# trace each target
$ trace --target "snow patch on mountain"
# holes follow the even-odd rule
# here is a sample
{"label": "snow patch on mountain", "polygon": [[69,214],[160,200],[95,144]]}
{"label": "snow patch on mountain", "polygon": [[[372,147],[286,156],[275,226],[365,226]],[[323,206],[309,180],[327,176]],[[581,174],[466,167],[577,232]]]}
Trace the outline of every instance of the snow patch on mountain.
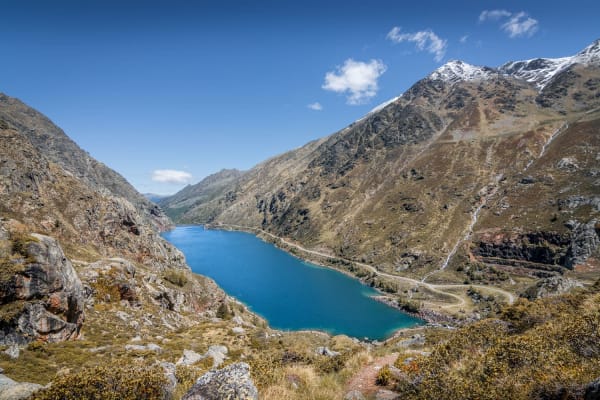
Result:
{"label": "snow patch on mountain", "polygon": [[446,82],[453,83],[460,81],[466,81],[485,80],[497,74],[497,73],[493,68],[476,66],[458,60],[454,60],[445,64],[430,74],[428,78],[434,80],[441,80]]}
{"label": "snow patch on mountain", "polygon": [[400,98],[401,96],[402,95],[395,97],[384,102],[373,108],[367,115],[377,112],[381,110],[390,104],[394,102]]}
{"label": "snow patch on mountain", "polygon": [[521,61],[509,62],[501,66],[498,70],[503,74],[508,75],[535,84],[540,91],[558,74],[575,64],[581,64],[585,65],[596,64],[600,64],[600,39],[596,41],[574,56],[558,58],[539,58]]}

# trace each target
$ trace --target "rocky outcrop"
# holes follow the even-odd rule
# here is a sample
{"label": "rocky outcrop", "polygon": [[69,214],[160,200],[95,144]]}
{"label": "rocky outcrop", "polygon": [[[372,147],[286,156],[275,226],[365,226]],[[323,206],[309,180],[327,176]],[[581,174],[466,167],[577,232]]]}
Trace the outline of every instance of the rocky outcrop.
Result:
{"label": "rocky outcrop", "polygon": [[599,378],[594,381],[588,384],[585,389],[584,399],[587,400],[600,400],[600,378]]}
{"label": "rocky outcrop", "polygon": [[172,226],[171,222],[158,206],[149,201],[118,173],[93,158],[73,141],[58,127],[51,122],[47,117],[18,100],[0,93],[0,117],[5,124],[23,133],[34,148],[45,155],[48,160],[57,164],[71,175],[84,182],[88,186],[104,194],[127,199],[138,211],[144,222],[152,225],[158,229],[166,229]]}
{"label": "rocky outcrop", "polygon": [[525,233],[491,232],[484,232],[480,234],[473,250],[473,254],[483,261],[501,264],[525,266],[540,269],[557,270],[552,266],[559,266],[572,269],[577,265],[584,263],[588,258],[597,251],[600,245],[600,226],[595,218],[587,223],[582,223],[572,220],[566,221],[565,226],[571,231],[563,233],[542,231]]}
{"label": "rocky outcrop", "polygon": [[0,287],[0,304],[3,310],[8,310],[0,322],[0,343],[4,344],[17,343],[22,344],[38,339],[53,342],[77,338],[84,319],[84,303],[83,286],[71,263],[66,257],[62,249],[54,239],[43,235],[32,234],[27,241],[20,240],[22,258],[9,260],[13,273],[4,275]]}
{"label": "rocky outcrop", "polygon": [[200,377],[188,392],[182,398],[182,400],[221,400],[225,399],[232,400],[258,400],[258,392],[251,378],[249,365],[245,363],[235,363],[216,371],[211,371]]}
{"label": "rocky outcrop", "polygon": [[480,234],[472,253],[484,261],[494,261],[497,263],[503,263],[512,264],[521,262],[534,264],[538,264],[540,269],[542,265],[553,266],[567,266],[567,255],[571,242],[571,238],[566,234],[561,234],[554,232],[534,232],[522,234],[517,233],[497,232],[487,232]]}
{"label": "rocky outcrop", "polygon": [[555,276],[546,278],[539,281],[534,285],[528,288],[521,296],[530,300],[534,300],[540,298],[555,296],[570,292],[572,289],[584,287],[582,283],[576,280],[559,276]]}
{"label": "rocky outcrop", "polygon": [[227,357],[228,351],[228,347],[221,345],[211,345],[207,351],[202,355],[191,350],[184,350],[183,356],[177,361],[176,365],[182,365],[187,366],[192,365],[204,359],[209,358],[213,358],[213,368],[218,368],[224,361]]}
{"label": "rocky outcrop", "polygon": [[2,374],[0,374],[0,400],[24,400],[29,398],[33,393],[42,388],[42,385],[26,382],[17,382],[13,380]]}
{"label": "rocky outcrop", "polygon": [[579,223],[575,221],[568,221],[567,225],[572,231],[571,241],[565,262],[565,265],[570,268],[583,263],[596,251],[600,245],[600,223],[595,219],[593,219],[587,223]]}

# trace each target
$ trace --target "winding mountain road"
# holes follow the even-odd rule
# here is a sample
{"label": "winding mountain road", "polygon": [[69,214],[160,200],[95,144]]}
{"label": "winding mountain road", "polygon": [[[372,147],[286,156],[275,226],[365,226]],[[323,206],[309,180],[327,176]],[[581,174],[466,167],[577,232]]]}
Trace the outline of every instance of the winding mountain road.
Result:
{"label": "winding mountain road", "polygon": [[443,309],[463,307],[466,303],[465,296],[461,296],[448,291],[449,289],[470,288],[474,288],[498,294],[505,298],[508,304],[512,304],[515,300],[514,294],[500,288],[482,285],[464,284],[433,284],[421,281],[416,279],[394,275],[379,271],[377,268],[371,265],[335,256],[325,253],[308,249],[261,229],[244,226],[229,224],[223,224],[222,227],[228,227],[235,228],[246,231],[253,231],[262,233],[290,247],[305,253],[327,258],[335,259],[351,263],[365,268],[379,276],[382,276],[390,279],[409,283],[417,287],[423,287],[433,292],[456,299],[457,303],[446,304],[441,306]]}

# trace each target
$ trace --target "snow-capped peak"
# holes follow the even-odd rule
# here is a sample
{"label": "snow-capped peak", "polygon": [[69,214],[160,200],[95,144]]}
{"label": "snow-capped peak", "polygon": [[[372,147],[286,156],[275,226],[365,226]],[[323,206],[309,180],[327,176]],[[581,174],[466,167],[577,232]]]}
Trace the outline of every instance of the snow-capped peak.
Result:
{"label": "snow-capped peak", "polygon": [[495,72],[492,68],[476,66],[456,60],[452,60],[437,69],[429,75],[429,78],[433,80],[441,80],[452,83],[460,81],[467,81],[482,80],[490,78]]}
{"label": "snow-capped peak", "polygon": [[600,63],[600,39],[597,40],[577,54],[573,57],[573,61],[578,63],[585,64],[596,63]]}
{"label": "snow-capped peak", "polygon": [[600,40],[597,40],[574,56],[558,58],[539,58],[521,61],[509,62],[501,66],[499,70],[501,73],[525,80],[536,85],[539,90],[542,90],[552,79],[556,75],[562,71],[575,64],[581,64],[588,65],[594,63],[600,63]]}

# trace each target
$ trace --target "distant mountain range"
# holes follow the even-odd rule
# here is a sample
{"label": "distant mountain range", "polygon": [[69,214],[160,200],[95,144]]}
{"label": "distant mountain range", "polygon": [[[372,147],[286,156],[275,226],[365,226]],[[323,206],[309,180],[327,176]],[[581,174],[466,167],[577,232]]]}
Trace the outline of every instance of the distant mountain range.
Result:
{"label": "distant mountain range", "polygon": [[375,265],[380,271],[423,279],[459,282],[494,281],[500,271],[527,279],[573,271],[600,268],[599,249],[600,211],[600,41],[596,41],[572,57],[509,62],[497,68],[475,66],[459,61],[450,61],[416,83],[402,95],[376,108],[363,118],[332,135],[266,161],[245,172],[223,170],[159,203],[177,223],[227,224],[262,230],[334,256]]}

